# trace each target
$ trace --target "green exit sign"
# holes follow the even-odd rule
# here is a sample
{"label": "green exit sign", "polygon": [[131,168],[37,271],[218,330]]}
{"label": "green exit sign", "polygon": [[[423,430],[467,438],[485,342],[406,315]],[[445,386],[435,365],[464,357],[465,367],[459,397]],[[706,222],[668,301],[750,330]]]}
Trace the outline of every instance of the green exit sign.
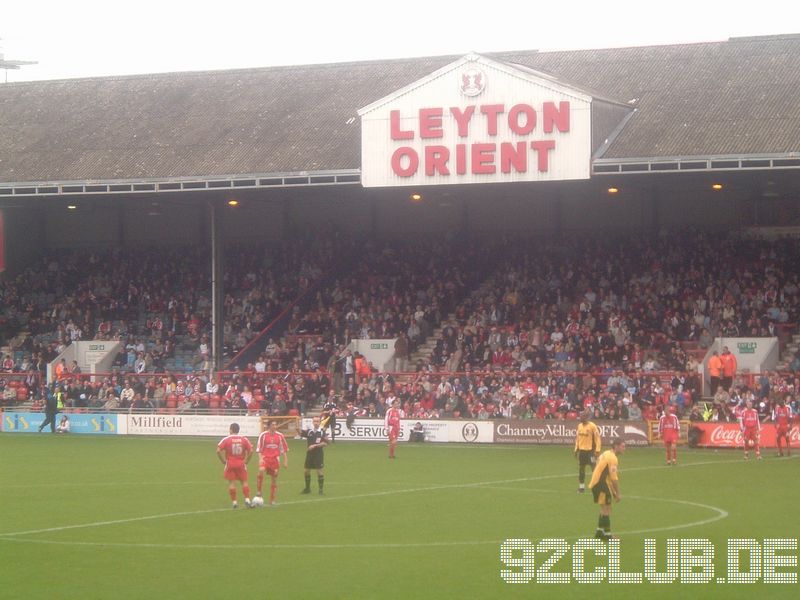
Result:
{"label": "green exit sign", "polygon": [[754,354],[757,348],[757,342],[741,342],[736,345],[740,354]]}
{"label": "green exit sign", "polygon": [[389,348],[388,343],[371,343],[370,345],[370,349],[375,350],[384,350]]}

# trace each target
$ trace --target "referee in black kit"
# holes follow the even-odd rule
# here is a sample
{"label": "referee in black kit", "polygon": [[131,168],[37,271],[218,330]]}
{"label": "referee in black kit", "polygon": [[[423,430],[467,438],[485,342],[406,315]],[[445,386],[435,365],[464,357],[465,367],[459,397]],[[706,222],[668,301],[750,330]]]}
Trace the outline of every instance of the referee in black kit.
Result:
{"label": "referee in black kit", "polygon": [[327,445],[328,441],[325,431],[320,425],[320,417],[317,416],[312,419],[313,428],[305,432],[308,444],[306,457],[304,466],[305,486],[301,493],[308,494],[311,492],[311,469],[316,470],[319,488],[319,494],[323,495],[324,477],[324,447]]}

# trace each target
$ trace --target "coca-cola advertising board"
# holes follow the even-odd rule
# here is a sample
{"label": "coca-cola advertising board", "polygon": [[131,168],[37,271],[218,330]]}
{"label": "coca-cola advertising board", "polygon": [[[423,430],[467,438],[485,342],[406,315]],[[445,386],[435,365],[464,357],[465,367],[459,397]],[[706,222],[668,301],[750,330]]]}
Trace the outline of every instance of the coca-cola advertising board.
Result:
{"label": "coca-cola advertising board", "polygon": [[[727,423],[709,422],[707,423],[691,423],[690,428],[696,428],[700,430],[700,435],[697,446],[720,448],[743,448],[743,435],[738,423]],[[777,448],[776,427],[772,423],[761,425],[760,446],[764,448]],[[791,446],[800,448],[800,425],[793,425],[790,430],[789,437]]]}

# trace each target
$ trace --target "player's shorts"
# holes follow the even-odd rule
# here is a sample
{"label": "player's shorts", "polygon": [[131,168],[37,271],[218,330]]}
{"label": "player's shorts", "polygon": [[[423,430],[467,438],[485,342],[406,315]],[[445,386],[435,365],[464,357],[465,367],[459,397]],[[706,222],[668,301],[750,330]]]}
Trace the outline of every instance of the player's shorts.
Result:
{"label": "player's shorts", "polygon": [[272,475],[277,475],[280,469],[280,465],[278,457],[267,457],[263,456],[260,456],[259,465],[260,470],[264,470]]}
{"label": "player's shorts", "polygon": [[398,427],[390,427],[388,431],[388,439],[391,441],[395,441],[399,438],[400,432],[400,428]]}
{"label": "player's shorts", "polygon": [[678,440],[678,436],[677,433],[665,433],[662,439],[664,444],[667,445],[676,444]]}
{"label": "player's shorts", "polygon": [[314,469],[316,470],[324,468],[324,454],[321,452],[307,452],[305,460],[304,469]]}
{"label": "player's shorts", "polygon": [[246,465],[227,466],[227,464],[224,470],[223,476],[226,480],[233,481],[247,481],[248,477]]}
{"label": "player's shorts", "polygon": [[743,437],[745,441],[754,441],[754,442],[758,440],[758,433],[759,433],[757,428],[753,427],[754,428],[748,428],[744,429],[743,433]]}
{"label": "player's shorts", "polygon": [[612,501],[612,495],[606,482],[603,479],[591,488],[593,494],[594,502],[600,505],[611,505]]}
{"label": "player's shorts", "polygon": [[593,466],[594,462],[594,454],[592,450],[578,450],[578,454],[579,466]]}
{"label": "player's shorts", "polygon": [[776,436],[781,437],[788,436],[789,434],[790,428],[787,426],[783,427],[777,427],[776,430]]}

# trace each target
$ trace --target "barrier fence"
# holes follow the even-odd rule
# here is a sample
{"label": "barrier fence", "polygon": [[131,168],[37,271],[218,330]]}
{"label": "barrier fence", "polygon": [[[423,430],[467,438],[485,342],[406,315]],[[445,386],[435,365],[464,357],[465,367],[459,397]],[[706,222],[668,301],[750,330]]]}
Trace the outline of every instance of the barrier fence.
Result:
{"label": "barrier fence", "polygon": [[[214,375],[219,385],[217,393],[205,392],[205,383],[194,376],[169,373],[119,373],[115,372],[70,374],[61,383],[68,385],[74,381],[89,385],[99,396],[84,402],[66,401],[67,409],[73,408],[80,412],[107,411],[99,390],[110,385],[120,386],[127,380],[138,380],[156,396],[153,410],[160,414],[256,415],[268,409],[267,388],[285,392],[299,384],[305,390],[313,390],[313,394],[303,398],[296,397],[286,411],[289,416],[297,417],[312,409],[330,389],[347,383],[346,379],[323,370],[296,371],[221,371]],[[499,378],[513,379],[522,384],[530,377],[536,385],[555,380],[560,390],[554,395],[551,388],[548,396],[536,395],[539,401],[553,396],[560,398],[566,385],[573,383],[582,401],[588,388],[601,391],[615,373],[554,371],[540,372],[479,371],[439,372],[421,371],[401,374],[373,373],[375,377],[393,378],[397,385],[429,384],[433,391],[442,381],[469,378],[474,387],[482,379]],[[0,396],[0,406],[30,408],[35,412],[43,407],[40,379],[30,374],[14,373],[0,373],[0,380],[5,388]],[[655,386],[648,403],[643,404],[643,419],[654,419],[656,406],[670,401],[672,394],[672,380],[684,373],[672,371],[655,371],[629,374],[636,385]],[[766,372],[776,394],[782,389],[800,389],[800,380],[794,372]],[[762,374],[739,374],[737,382],[756,390],[760,388]],[[245,406],[240,401],[243,384],[251,386],[253,403]],[[687,408],[700,399],[689,396],[684,399]],[[650,440],[656,439],[651,425],[647,433]],[[682,430],[681,443],[688,439],[688,430]],[[337,397],[341,403],[350,398],[340,393]]]}
{"label": "barrier fence", "polygon": [[[243,435],[256,438],[274,418],[278,423],[278,428],[288,437],[298,438],[303,430],[311,427],[311,418],[292,416],[221,415],[203,414],[154,414],[127,412],[72,412],[64,412],[70,421],[70,434],[162,436],[202,436],[221,437],[227,435],[231,422],[238,422]],[[533,419],[527,420],[501,420],[405,419],[401,421],[400,440],[434,443],[480,443],[572,446],[575,440],[577,421]],[[680,443],[701,447],[723,449],[743,448],[742,435],[738,423],[681,421]],[[656,421],[609,421],[597,420],[605,448],[615,439],[623,438],[628,446],[645,446],[659,443]],[[389,438],[383,420],[366,418],[346,419],[339,418],[328,428],[329,436],[337,441],[356,442],[385,442]],[[44,412],[14,410],[0,411],[0,431],[8,434],[21,433],[37,433],[45,418]],[[776,426],[771,423],[762,424],[760,442],[762,448],[777,448]],[[800,449],[800,424],[794,423],[788,433],[791,446]]]}
{"label": "barrier fence", "polygon": [[[738,423],[720,422],[691,423],[690,429],[694,430],[696,436],[693,446],[711,448],[743,448],[744,441],[742,431]],[[766,423],[761,425],[759,440],[760,448],[777,448],[777,433],[776,424]],[[793,424],[788,431],[790,446],[796,448],[800,447],[800,424]]]}
{"label": "barrier fence", "polygon": [[[620,371],[574,371],[552,370],[541,372],[527,371],[523,372],[497,369],[491,370],[445,371],[372,372],[369,377],[390,377],[395,381],[401,383],[412,383],[425,378],[439,380],[443,378],[474,378],[511,377],[524,379],[530,377],[536,381],[544,379],[569,379],[587,385],[602,386]],[[149,380],[154,379],[173,378],[178,381],[193,380],[198,377],[207,378],[212,374],[221,384],[237,377],[258,380],[270,377],[300,376],[312,378],[324,378],[333,383],[335,376],[344,378],[344,374],[330,372],[324,368],[312,371],[283,370],[262,372],[247,370],[184,373],[172,372],[146,372],[142,373],[126,372],[68,373],[61,377],[57,382],[85,381],[96,382],[109,379],[124,380],[128,378]],[[626,378],[633,380],[645,379],[668,387],[675,378],[695,376],[699,378],[701,374],[682,371],[661,370],[657,371],[637,371],[625,371]],[[792,371],[767,371],[763,373],[738,373],[733,383],[733,387],[746,387],[752,389],[757,389],[760,377],[779,378],[789,381],[800,380],[800,373]],[[0,373],[0,378],[24,383],[29,374],[17,373]],[[353,374],[357,382],[366,377]],[[44,380],[36,374],[36,383],[40,383]]]}
{"label": "barrier fence", "polygon": [[[301,430],[311,428],[311,418],[240,415],[180,415],[121,413],[65,412],[70,422],[70,434],[183,436],[226,436],[231,422],[238,422],[243,435],[254,437],[266,428],[270,420],[278,420],[278,428],[289,437],[299,437]],[[416,440],[434,443],[458,442],[471,444],[478,443],[567,445],[574,444],[578,422],[534,419],[522,421],[508,420],[463,420],[403,419],[401,423],[400,441]],[[339,441],[386,442],[389,436],[382,419],[357,418],[352,420],[338,419],[328,428],[330,438]],[[604,443],[609,444],[613,439],[624,438],[629,445],[648,446],[647,427],[645,421],[597,421]],[[36,433],[45,419],[44,413],[27,411],[7,411],[0,414],[1,430],[7,433]],[[413,436],[414,431],[421,435]]]}

